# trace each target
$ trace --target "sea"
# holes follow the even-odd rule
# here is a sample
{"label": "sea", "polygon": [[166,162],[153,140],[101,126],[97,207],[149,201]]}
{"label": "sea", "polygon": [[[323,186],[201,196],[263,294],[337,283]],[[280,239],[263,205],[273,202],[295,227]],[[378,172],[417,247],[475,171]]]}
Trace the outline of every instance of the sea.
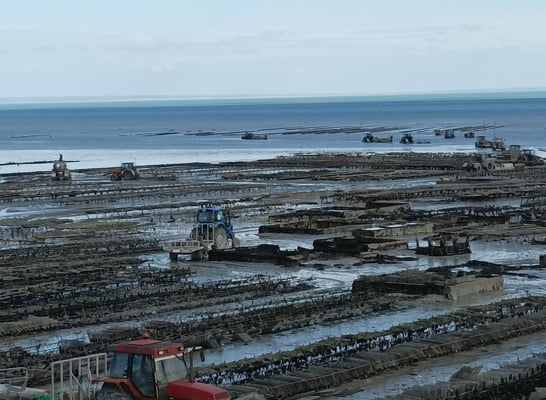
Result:
{"label": "sea", "polygon": [[[47,162],[55,160],[62,154],[72,170],[115,166],[130,160],[138,165],[152,165],[176,163],[249,161],[297,154],[338,153],[429,152],[475,152],[475,139],[464,138],[463,130],[474,129],[476,135],[484,135],[487,139],[502,138],[507,145],[516,144],[536,150],[539,155],[546,156],[546,92],[513,92],[509,93],[484,93],[445,95],[260,98],[202,99],[141,98],[125,99],[62,99],[42,101],[0,101],[0,174],[35,171],[49,171],[51,167]],[[393,143],[365,143],[361,140],[367,131],[379,137],[393,136]],[[435,135],[435,129],[455,129],[456,138],[450,139]],[[241,140],[245,132],[267,134],[267,140]],[[400,144],[401,135],[409,132],[414,137],[414,145]]]}

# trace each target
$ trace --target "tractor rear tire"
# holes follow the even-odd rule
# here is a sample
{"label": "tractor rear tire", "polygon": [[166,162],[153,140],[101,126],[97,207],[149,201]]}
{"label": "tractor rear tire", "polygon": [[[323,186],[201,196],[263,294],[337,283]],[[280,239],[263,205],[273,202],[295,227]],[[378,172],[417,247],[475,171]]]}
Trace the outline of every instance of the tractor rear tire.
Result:
{"label": "tractor rear tire", "polygon": [[133,171],[131,170],[127,170],[123,172],[123,178],[127,180],[133,180],[135,179],[135,175]]}
{"label": "tractor rear tire", "polygon": [[217,250],[222,250],[227,248],[228,242],[228,238],[226,229],[222,226],[218,227],[214,230],[214,248]]}
{"label": "tractor rear tire", "polygon": [[174,262],[178,261],[178,253],[176,253],[170,252],[169,255],[170,261]]}

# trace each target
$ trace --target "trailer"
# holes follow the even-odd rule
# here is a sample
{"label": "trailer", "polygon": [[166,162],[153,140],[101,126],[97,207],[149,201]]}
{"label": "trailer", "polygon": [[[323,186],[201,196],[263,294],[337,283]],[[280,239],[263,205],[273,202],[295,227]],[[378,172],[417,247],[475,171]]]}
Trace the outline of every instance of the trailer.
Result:
{"label": "trailer", "polygon": [[163,248],[169,252],[169,256],[171,261],[178,261],[180,255],[186,255],[190,256],[190,259],[194,261],[199,261],[204,260],[208,258],[208,251],[213,248],[211,243],[206,243],[202,240],[197,240],[193,238],[189,237],[182,241],[173,241],[169,243]]}

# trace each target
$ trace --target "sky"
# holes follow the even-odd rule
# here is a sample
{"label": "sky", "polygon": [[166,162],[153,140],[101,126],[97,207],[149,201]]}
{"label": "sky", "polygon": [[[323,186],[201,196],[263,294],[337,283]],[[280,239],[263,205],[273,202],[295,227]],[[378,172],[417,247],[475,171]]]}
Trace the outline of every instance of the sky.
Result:
{"label": "sky", "polygon": [[536,0],[179,0],[0,0],[0,98],[169,96],[178,98],[197,97],[296,96],[398,94],[546,89],[546,1]]}

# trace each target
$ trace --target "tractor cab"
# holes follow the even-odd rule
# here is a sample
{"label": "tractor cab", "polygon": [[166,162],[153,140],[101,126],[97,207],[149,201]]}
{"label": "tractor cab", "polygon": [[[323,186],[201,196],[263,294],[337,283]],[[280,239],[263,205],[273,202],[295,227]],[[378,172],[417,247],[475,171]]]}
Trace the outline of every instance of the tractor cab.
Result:
{"label": "tractor cab", "polygon": [[122,171],[128,171],[126,170],[136,171],[136,167],[134,163],[135,162],[122,162],[120,167]]}
{"label": "tractor cab", "polygon": [[213,223],[215,224],[220,223],[226,225],[230,225],[229,217],[229,213],[226,209],[222,208],[199,208],[197,215],[197,223]]}
{"label": "tractor cab", "polygon": [[[229,393],[224,389],[209,385],[194,382],[193,375],[193,365],[191,351],[178,344],[145,338],[117,344],[112,347],[112,359],[108,377],[97,379],[95,383],[102,382],[102,386],[97,395],[97,400],[125,399],[136,399],[140,400],[149,399],[161,400],[174,399],[203,400],[207,399],[216,400],[229,400]],[[190,367],[187,366],[185,356],[189,354]]]}
{"label": "tractor cab", "polygon": [[202,207],[198,210],[196,219],[199,229],[209,228],[219,229],[217,228],[224,228],[229,236],[233,234],[233,227],[231,223],[231,217],[228,209],[224,208],[214,207]]}

